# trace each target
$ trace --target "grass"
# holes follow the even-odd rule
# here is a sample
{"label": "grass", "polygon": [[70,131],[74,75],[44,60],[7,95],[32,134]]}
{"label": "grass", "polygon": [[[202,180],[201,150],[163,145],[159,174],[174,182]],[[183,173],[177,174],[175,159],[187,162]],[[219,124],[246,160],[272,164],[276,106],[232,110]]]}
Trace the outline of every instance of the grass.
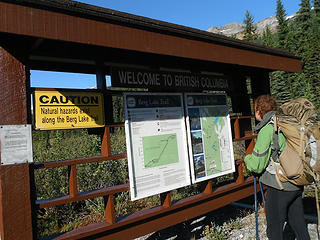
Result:
{"label": "grass", "polygon": [[[256,239],[255,224],[255,215],[253,211],[249,210],[243,210],[236,209],[238,210],[232,209],[235,211],[230,211],[230,206],[227,206],[223,212],[223,218],[217,218],[216,215],[219,216],[219,213],[215,215],[214,220],[210,224],[205,226],[201,235],[203,239],[210,240],[222,240],[237,237],[236,239]],[[265,224],[265,219],[264,212],[262,207],[259,208],[259,236],[266,235],[263,227]]]}

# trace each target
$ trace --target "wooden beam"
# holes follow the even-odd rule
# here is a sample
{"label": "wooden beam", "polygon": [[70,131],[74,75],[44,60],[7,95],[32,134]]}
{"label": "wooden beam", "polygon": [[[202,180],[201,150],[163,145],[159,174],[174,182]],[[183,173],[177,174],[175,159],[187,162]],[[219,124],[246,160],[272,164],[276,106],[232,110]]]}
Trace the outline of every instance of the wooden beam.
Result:
{"label": "wooden beam", "polygon": [[[29,240],[33,239],[31,209],[30,190],[29,163],[24,163],[22,164],[10,165],[4,166],[0,165],[0,236],[1,240]],[[27,111],[26,80],[25,67],[16,59],[6,51],[0,47],[0,106],[0,110],[1,114],[0,125],[27,124]]]}
{"label": "wooden beam", "polygon": [[0,2],[0,32],[16,34],[48,39],[93,45],[112,48],[121,49],[186,58],[200,60],[260,68],[272,70],[280,70],[292,72],[299,72],[303,69],[299,58],[292,58],[250,49],[246,49],[242,47],[232,46],[214,43],[214,37],[212,37],[212,42],[196,40],[190,38],[160,33],[155,31],[148,31],[140,28],[136,28],[95,20],[68,15],[63,13],[40,9],[14,4],[4,2]]}

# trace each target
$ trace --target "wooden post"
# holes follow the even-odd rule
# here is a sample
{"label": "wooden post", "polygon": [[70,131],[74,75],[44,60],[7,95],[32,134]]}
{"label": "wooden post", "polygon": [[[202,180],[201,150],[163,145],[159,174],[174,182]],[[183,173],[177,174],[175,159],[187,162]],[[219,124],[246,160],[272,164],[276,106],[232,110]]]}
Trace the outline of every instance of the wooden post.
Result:
{"label": "wooden post", "polygon": [[243,183],[244,181],[243,167],[244,161],[242,160],[238,160],[236,163],[236,183],[239,184]]}
{"label": "wooden post", "polygon": [[76,165],[70,165],[72,166],[68,166],[69,178],[69,193],[70,197],[76,197],[78,195],[77,178],[77,172]]}
{"label": "wooden post", "polygon": [[206,185],[205,190],[204,188],[204,193],[209,194],[213,193],[212,192],[212,180],[209,180]]}
{"label": "wooden post", "polygon": [[171,196],[170,192],[164,192],[166,193],[161,193],[160,195],[160,199],[162,207],[166,208],[171,206]]}
{"label": "wooden post", "polygon": [[106,126],[105,129],[102,139],[101,150],[101,155],[104,156],[111,156],[112,152],[111,154],[111,150],[110,133],[110,127],[108,126]]}
{"label": "wooden post", "polygon": [[[26,163],[20,164],[4,166],[0,166],[0,232],[1,240],[29,240],[33,239],[33,235],[31,211],[30,188],[29,164]],[[24,65],[4,49],[0,46],[0,110],[1,114],[0,125],[27,124],[27,85],[26,70]]]}
{"label": "wooden post", "polygon": [[114,197],[113,195],[109,195],[106,200],[106,197],[104,198],[106,202],[105,205],[105,218],[107,223],[112,224],[116,223],[116,217],[114,205]]}
{"label": "wooden post", "polygon": [[104,90],[106,89],[106,82],[105,73],[102,67],[100,66],[103,66],[103,63],[98,62],[96,65],[97,65],[96,76],[97,89]]}
{"label": "wooden post", "polygon": [[235,139],[239,139],[240,137],[240,132],[239,119],[236,119],[234,123],[234,127]]}

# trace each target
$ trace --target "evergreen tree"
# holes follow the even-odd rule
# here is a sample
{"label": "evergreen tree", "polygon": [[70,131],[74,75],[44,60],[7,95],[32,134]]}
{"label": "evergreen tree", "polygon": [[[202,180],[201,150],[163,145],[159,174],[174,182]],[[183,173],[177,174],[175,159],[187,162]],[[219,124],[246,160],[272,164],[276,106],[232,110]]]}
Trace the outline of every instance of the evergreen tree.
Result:
{"label": "evergreen tree", "polygon": [[290,84],[288,84],[288,73],[283,71],[276,71],[270,74],[271,90],[271,94],[276,97],[277,100],[279,104],[282,104],[292,99],[291,89],[290,88]]}
{"label": "evergreen tree", "polygon": [[[313,62],[312,63],[315,69],[313,77],[312,85],[315,90],[316,88],[316,93],[318,93],[320,89],[320,38],[320,0],[314,0],[314,11],[312,24],[313,26],[313,30],[312,41],[313,43],[311,47],[313,53],[311,54]],[[319,109],[320,107],[320,100],[319,98],[318,103]]]}
{"label": "evergreen tree", "polygon": [[309,41],[310,41],[309,37],[311,29],[311,9],[310,0],[301,0],[300,6],[301,6],[298,12],[294,22],[295,28],[293,32],[295,41],[294,42],[295,45],[294,50],[296,54],[302,57],[303,57],[306,52],[307,46]]}
{"label": "evergreen tree", "polygon": [[254,19],[250,12],[247,10],[246,9],[245,19],[243,21],[244,25],[245,23],[244,30],[244,35],[243,39],[249,41],[253,41],[257,39],[256,28],[254,25]]}
{"label": "evergreen tree", "polygon": [[311,9],[310,0],[301,0],[301,3],[298,5],[301,6],[299,10],[295,21],[298,26],[299,24],[300,32],[300,33],[304,34],[310,29],[311,25]]}
{"label": "evergreen tree", "polygon": [[[291,94],[288,82],[288,73],[283,71],[276,71],[271,74],[271,92],[277,99],[280,104],[281,104],[290,100],[291,98]],[[286,14],[281,0],[277,0],[277,4],[276,17],[278,21],[277,34],[277,42],[276,46],[283,49],[286,49],[289,45],[287,42],[289,30],[288,24],[286,18]]]}
{"label": "evergreen tree", "polygon": [[319,57],[320,51],[319,42],[320,44],[319,13],[320,1],[314,1],[314,5],[315,9],[311,10],[311,6],[309,0],[302,0],[300,6],[302,7],[299,9],[296,23],[300,30],[298,30],[299,41],[298,41],[300,45],[298,54],[304,58],[302,59],[303,65],[303,71],[305,79],[304,95],[317,105],[318,107],[320,103],[317,96],[318,94],[319,80],[320,72],[319,74],[320,55]]}
{"label": "evergreen tree", "polygon": [[314,10],[317,16],[318,15],[319,17],[320,13],[320,0],[314,0],[313,3],[314,1],[313,8],[314,6]]}
{"label": "evergreen tree", "polygon": [[267,25],[263,32],[262,37],[262,44],[269,47],[273,47],[275,44],[275,42],[271,31],[269,27],[269,25]]}
{"label": "evergreen tree", "polygon": [[[291,27],[291,33],[289,34],[290,40],[290,44],[289,44],[291,52],[301,57],[302,57],[302,61],[303,69],[305,69],[306,63],[306,57],[308,49],[308,46],[310,42],[311,24],[311,6],[309,0],[301,0],[300,6],[301,6],[293,23]],[[292,93],[294,97],[301,96],[306,93],[304,87],[301,87],[300,84],[302,82],[309,82],[305,79],[308,74],[304,74],[300,76],[293,74],[291,77],[291,81]],[[301,93],[296,92],[301,90]],[[300,86],[296,88],[294,86]],[[300,83],[296,82],[299,81]]]}
{"label": "evergreen tree", "polygon": [[[313,27],[311,32],[310,32],[308,37],[309,41],[306,43],[307,45],[305,49],[305,53],[303,54],[304,58],[303,59],[304,67],[303,71],[305,74],[306,79],[309,87],[307,93],[309,98],[316,106],[320,107],[320,100],[318,96],[319,92],[320,82],[320,35],[318,31],[318,28],[314,27]],[[317,25],[317,19],[314,19],[313,25]]]}
{"label": "evergreen tree", "polygon": [[278,23],[277,31],[278,43],[278,47],[281,48],[286,48],[286,44],[287,36],[289,31],[288,24],[286,18],[286,13],[285,11],[281,0],[277,0],[277,5],[276,16]]}
{"label": "evergreen tree", "polygon": [[230,37],[234,39],[237,39],[237,34],[232,34]]}
{"label": "evergreen tree", "polygon": [[319,26],[316,11],[319,11],[319,1],[314,1],[316,9],[311,10],[310,0],[301,0],[300,6],[301,6],[294,21],[292,28],[292,41],[291,46],[294,53],[302,58],[303,72],[300,74],[290,74],[288,81],[290,82],[291,90],[294,97],[304,96],[311,100],[317,107],[320,107],[320,100],[318,96],[320,71],[320,37]]}
{"label": "evergreen tree", "polygon": [[313,11],[312,27],[315,33],[318,34],[319,39],[320,37],[319,38],[320,35],[320,0],[314,0]]}
{"label": "evergreen tree", "polygon": [[286,15],[281,1],[277,0],[277,19],[279,24],[276,36],[277,41],[275,46],[285,49],[302,58],[303,73],[290,73],[279,71],[274,72],[270,75],[271,79],[271,93],[276,96],[279,102],[282,103],[294,98],[301,97],[305,97],[311,100],[316,106],[318,110],[318,117],[320,117],[320,100],[319,96],[320,86],[320,0],[313,0],[314,8],[311,10],[310,0],[301,0],[300,7],[296,17],[289,24],[286,20]]}

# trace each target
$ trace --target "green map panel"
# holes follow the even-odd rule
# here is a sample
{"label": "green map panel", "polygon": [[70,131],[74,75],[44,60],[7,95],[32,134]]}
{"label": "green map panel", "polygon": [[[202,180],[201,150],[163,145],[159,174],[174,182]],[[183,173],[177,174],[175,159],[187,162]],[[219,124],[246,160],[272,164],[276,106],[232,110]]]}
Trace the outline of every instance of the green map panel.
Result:
{"label": "green map panel", "polygon": [[226,124],[226,118],[222,116],[220,108],[203,108],[201,113],[202,119],[202,123],[203,139],[205,156],[206,174],[208,176],[222,171],[222,166],[220,152],[221,154],[220,147],[219,136],[221,135]]}
{"label": "green map panel", "polygon": [[179,160],[178,151],[177,138],[176,134],[164,134],[166,135],[148,136],[142,138],[144,158],[144,167],[148,168],[166,165],[173,163],[177,163]]}

